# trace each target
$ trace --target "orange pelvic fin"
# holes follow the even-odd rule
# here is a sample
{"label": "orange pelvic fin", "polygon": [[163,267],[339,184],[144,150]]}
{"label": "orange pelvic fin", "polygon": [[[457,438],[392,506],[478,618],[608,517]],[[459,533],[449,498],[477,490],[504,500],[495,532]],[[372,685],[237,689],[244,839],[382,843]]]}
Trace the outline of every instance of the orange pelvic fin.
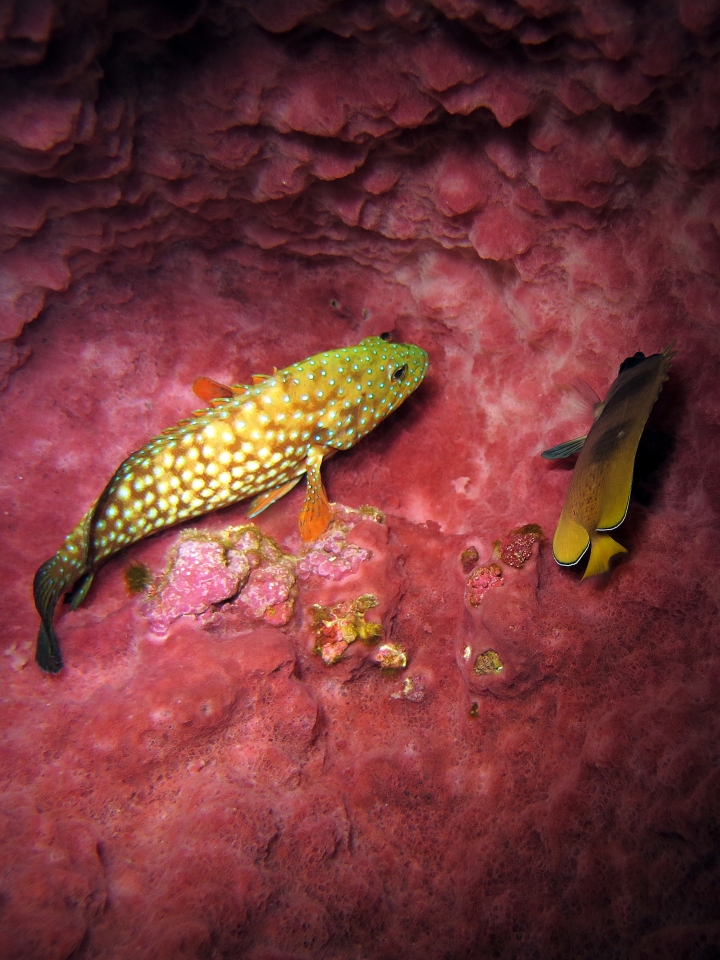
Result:
{"label": "orange pelvic fin", "polygon": [[318,539],[326,530],[332,519],[332,513],[328,499],[322,483],[320,468],[325,452],[323,447],[311,447],[306,461],[307,481],[307,494],[299,518],[299,526],[301,537],[306,542]]}
{"label": "orange pelvic fin", "polygon": [[251,501],[250,506],[247,512],[247,516],[250,520],[255,517],[293,489],[303,476],[299,476],[257,496]]}

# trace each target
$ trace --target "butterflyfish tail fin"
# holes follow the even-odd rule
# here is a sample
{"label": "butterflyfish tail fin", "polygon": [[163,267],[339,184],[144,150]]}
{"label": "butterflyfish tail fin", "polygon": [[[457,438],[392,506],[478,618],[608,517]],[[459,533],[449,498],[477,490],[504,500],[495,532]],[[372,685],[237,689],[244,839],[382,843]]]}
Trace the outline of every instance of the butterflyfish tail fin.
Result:
{"label": "butterflyfish tail fin", "polygon": [[617,554],[629,552],[607,534],[595,533],[591,538],[591,548],[589,561],[583,579],[605,573],[609,570],[611,558]]}
{"label": "butterflyfish tail fin", "polygon": [[587,438],[587,435],[580,437],[558,444],[553,447],[546,450],[541,453],[542,458],[549,460],[563,459],[569,457],[578,452],[583,446]]}

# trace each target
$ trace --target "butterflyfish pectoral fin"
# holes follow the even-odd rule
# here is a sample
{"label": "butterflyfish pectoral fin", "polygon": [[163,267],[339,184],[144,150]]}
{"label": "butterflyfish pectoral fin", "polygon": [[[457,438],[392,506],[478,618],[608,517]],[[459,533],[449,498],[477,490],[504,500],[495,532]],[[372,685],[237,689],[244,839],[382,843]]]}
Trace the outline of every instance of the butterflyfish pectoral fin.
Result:
{"label": "butterflyfish pectoral fin", "polygon": [[306,462],[307,482],[307,491],[305,500],[299,516],[299,526],[301,537],[306,542],[318,539],[325,532],[332,518],[332,513],[328,499],[322,483],[320,469],[326,450],[322,447],[310,446]]}
{"label": "butterflyfish pectoral fin", "polygon": [[251,501],[249,509],[246,515],[249,519],[252,519],[288,493],[295,487],[302,477],[302,475],[297,477],[257,496]]}
{"label": "butterflyfish pectoral fin", "polygon": [[589,561],[582,579],[602,574],[609,570],[611,557],[620,553],[626,553],[627,549],[611,538],[608,534],[596,533],[591,538],[591,548]]}
{"label": "butterflyfish pectoral fin", "polygon": [[218,399],[231,399],[235,394],[233,388],[220,383],[208,377],[200,377],[194,381],[192,389],[196,396],[207,403],[211,402]]}
{"label": "butterflyfish pectoral fin", "polygon": [[558,444],[541,453],[542,458],[549,460],[563,459],[569,457],[578,452],[583,446],[587,438],[587,435]]}
{"label": "butterflyfish pectoral fin", "polygon": [[563,566],[573,566],[578,563],[586,552],[590,542],[590,536],[587,530],[571,518],[561,514],[553,540],[553,554],[557,563]]}

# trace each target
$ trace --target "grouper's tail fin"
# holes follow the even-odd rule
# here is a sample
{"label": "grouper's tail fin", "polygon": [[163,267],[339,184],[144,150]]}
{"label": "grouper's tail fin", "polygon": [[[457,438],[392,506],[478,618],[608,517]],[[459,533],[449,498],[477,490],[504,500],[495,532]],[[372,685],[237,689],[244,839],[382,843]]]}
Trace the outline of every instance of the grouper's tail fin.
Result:
{"label": "grouper's tail fin", "polygon": [[58,553],[44,563],[38,570],[34,579],[33,589],[35,604],[42,621],[38,636],[35,660],[45,672],[57,673],[62,667],[62,660],[56,635],[53,626],[54,611],[60,598],[72,584],[73,580],[68,578],[63,572]]}
{"label": "grouper's tail fin", "polygon": [[42,670],[52,673],[58,673],[63,665],[58,642],[53,626],[54,612],[61,597],[76,584],[80,586],[73,598],[73,606],[77,605],[87,592],[92,573],[87,566],[87,531],[89,524],[89,513],[66,540],[62,548],[39,568],[34,578],[33,589],[35,604],[42,621],[38,635],[35,659]]}

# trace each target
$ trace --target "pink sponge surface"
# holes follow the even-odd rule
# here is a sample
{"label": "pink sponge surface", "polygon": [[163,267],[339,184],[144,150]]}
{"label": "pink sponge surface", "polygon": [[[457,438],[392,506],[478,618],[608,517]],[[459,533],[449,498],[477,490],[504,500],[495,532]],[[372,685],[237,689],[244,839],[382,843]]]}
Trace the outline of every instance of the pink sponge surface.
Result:
{"label": "pink sponge surface", "polygon": [[[110,4],[8,0],[0,5],[1,430],[0,673],[0,960],[580,960],[712,960],[720,954],[720,642],[718,580],[720,371],[720,84],[717,4],[698,0],[649,5],[554,0],[390,0],[375,5],[324,0]],[[36,669],[32,577],[94,501],[124,456],[197,407],[190,385],[201,375],[231,384],[385,330],[428,350],[431,366],[422,387],[369,436],[322,468],[344,526],[304,553],[296,527],[304,483],[257,518],[265,554],[229,560],[211,545],[247,521],[242,503],[191,525],[205,540],[166,530],[109,561],[79,610],[59,609],[56,624],[67,666],[54,678]],[[579,376],[603,397],[625,356],[662,351],[675,339],[677,354],[642,441],[628,518],[614,536],[629,549],[607,576],[588,581],[554,564],[550,544],[570,478],[571,463],[542,461],[540,451],[588,431],[593,414],[568,385]],[[331,663],[318,654],[313,609],[347,609],[372,596],[353,639]],[[176,578],[156,597],[129,596],[122,573],[132,560],[159,578],[177,558]],[[407,666],[384,667],[378,643],[405,654]],[[538,541],[517,532],[531,523],[543,529]]]}

